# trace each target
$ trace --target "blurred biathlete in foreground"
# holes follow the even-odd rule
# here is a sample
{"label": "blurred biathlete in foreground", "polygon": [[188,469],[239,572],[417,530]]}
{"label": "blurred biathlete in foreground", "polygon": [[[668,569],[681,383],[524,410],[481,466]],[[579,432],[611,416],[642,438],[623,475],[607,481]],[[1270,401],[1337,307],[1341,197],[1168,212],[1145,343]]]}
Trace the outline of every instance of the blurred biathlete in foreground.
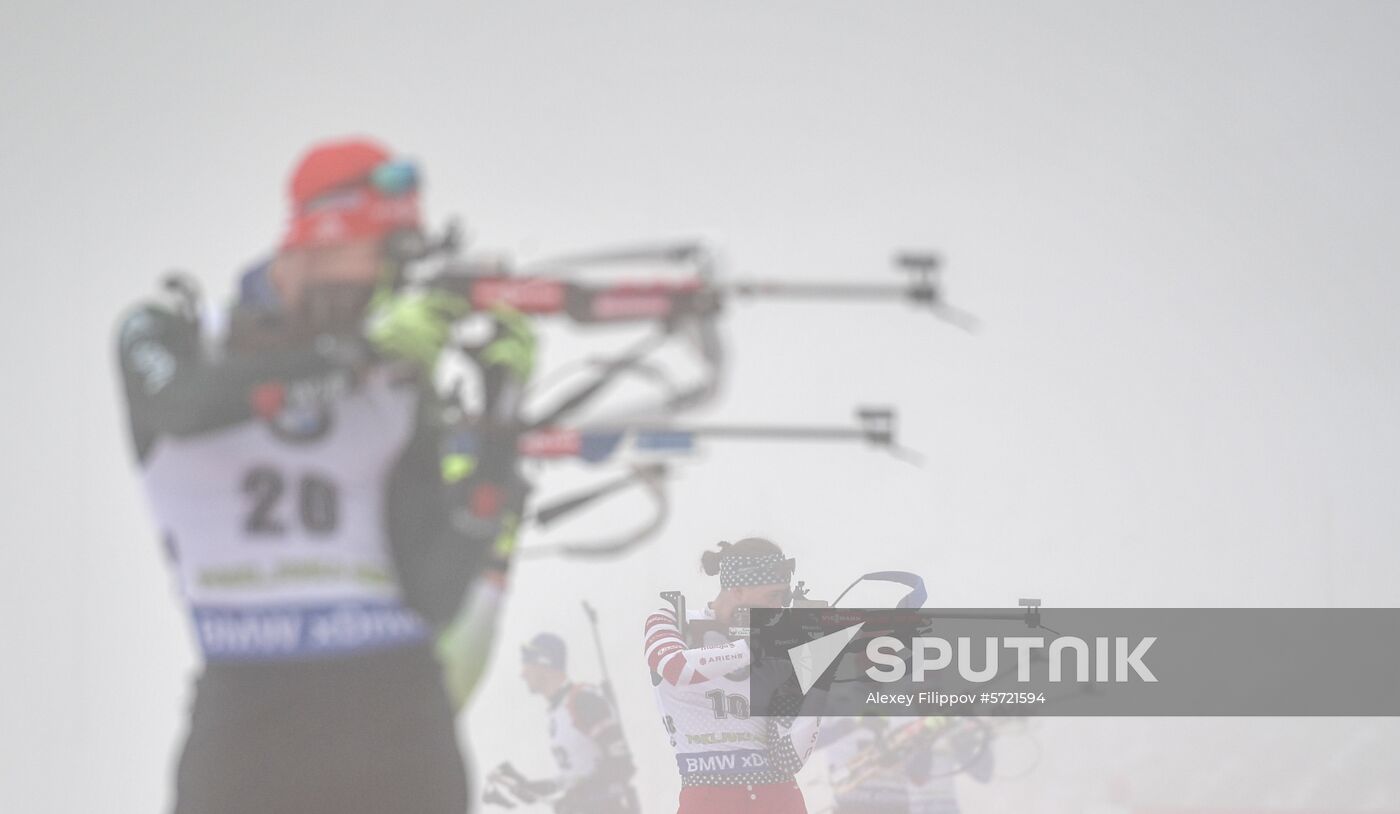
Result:
{"label": "blurred biathlete in foreground", "polygon": [[[674,607],[656,610],[645,622],[644,649],[657,700],[681,776],[679,814],[806,814],[806,803],[794,778],[817,743],[819,718],[795,716],[801,695],[791,697],[793,715],[750,716],[749,677],[751,658],[748,640],[748,609],[786,607],[792,600],[791,578],[796,565],[776,544],[764,539],[750,538],[706,552],[701,558],[705,574],[720,577],[720,591],[705,608],[690,612],[679,594],[667,594]],[[813,688],[806,701],[818,703],[825,690]]]}
{"label": "blurred biathlete in foreground", "polygon": [[[457,297],[405,287],[400,242],[419,234],[416,169],[371,141],[353,140],[322,145],[306,154],[291,178],[291,225],[273,260],[244,279],[239,302],[225,313],[204,313],[190,293],[134,308],[119,326],[119,355],[134,445],[149,498],[190,611],[204,660],[176,778],[177,813],[343,814],[393,812],[460,814],[468,807],[467,785],[453,717],[479,673],[511,551],[513,519],[523,498],[508,419],[487,436],[478,460],[455,460],[445,484],[442,452],[443,414],[431,386],[432,369],[468,304]],[[496,340],[516,344],[475,356],[488,391],[522,387],[533,341],[517,333]]]}
{"label": "blurred biathlete in foreground", "polygon": [[522,661],[521,676],[530,692],[544,697],[548,705],[548,732],[558,775],[550,779],[528,780],[508,763],[501,764],[489,775],[486,802],[512,809],[518,803],[548,802],[558,814],[636,814],[640,808],[631,781],[634,768],[618,715],[605,689],[571,681],[567,671],[567,648],[563,639],[551,633],[540,633],[521,649]]}

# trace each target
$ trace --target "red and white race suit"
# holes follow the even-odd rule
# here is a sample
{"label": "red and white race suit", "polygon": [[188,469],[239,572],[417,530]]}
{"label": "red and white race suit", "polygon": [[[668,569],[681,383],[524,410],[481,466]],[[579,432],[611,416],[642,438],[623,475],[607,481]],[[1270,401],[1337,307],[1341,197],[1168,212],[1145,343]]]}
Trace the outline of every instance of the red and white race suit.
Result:
{"label": "red and white race suit", "polygon": [[[819,717],[778,716],[750,716],[749,677],[751,658],[747,639],[732,640],[712,630],[697,642],[683,640],[673,609],[665,608],[653,612],[646,621],[644,648],[660,713],[673,749],[682,783],[679,814],[708,814],[712,812],[763,812],[767,814],[805,814],[806,806],[793,778],[816,746]],[[715,621],[712,610],[687,614],[692,622]]]}

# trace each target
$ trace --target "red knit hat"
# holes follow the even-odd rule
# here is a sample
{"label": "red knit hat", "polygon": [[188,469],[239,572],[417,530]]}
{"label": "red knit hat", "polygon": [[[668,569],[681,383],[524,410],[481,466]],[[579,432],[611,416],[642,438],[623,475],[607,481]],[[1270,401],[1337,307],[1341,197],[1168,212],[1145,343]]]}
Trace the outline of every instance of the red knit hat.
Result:
{"label": "red knit hat", "polygon": [[376,171],[392,162],[392,155],[378,143],[365,139],[348,139],[323,143],[312,148],[304,155],[294,171],[289,186],[291,219],[281,247],[286,248],[332,244],[357,238],[381,236],[402,228],[418,228],[420,224],[416,183],[402,190],[384,190],[372,181]]}

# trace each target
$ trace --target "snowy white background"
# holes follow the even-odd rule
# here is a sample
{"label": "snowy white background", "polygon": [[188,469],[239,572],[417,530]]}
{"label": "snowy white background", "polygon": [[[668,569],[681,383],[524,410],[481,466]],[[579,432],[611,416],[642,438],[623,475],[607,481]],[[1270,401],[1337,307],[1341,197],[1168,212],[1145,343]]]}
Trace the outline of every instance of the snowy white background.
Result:
{"label": "snowy white background", "polygon": [[[529,255],[640,238],[701,234],[722,247],[736,272],[807,279],[882,278],[892,248],[929,245],[946,253],[951,297],[983,318],[984,330],[968,337],[907,309],[739,305],[727,318],[734,373],[713,418],[843,421],[854,402],[898,404],[908,443],[930,456],[921,470],[855,448],[718,446],[677,485],[677,512],[663,541],[619,564],[520,567],[496,668],[464,726],[481,767],[509,757],[529,772],[547,767],[542,710],[516,681],[515,644],[542,628],[571,638],[581,678],[596,671],[576,601],[597,604],[651,812],[671,806],[676,783],[640,657],[640,622],[660,589],[678,587],[706,599],[696,557],[716,539],[766,533],[796,552],[808,583],[831,592],[862,570],[903,567],[925,572],[936,604],[1005,604],[1035,594],[1051,605],[1394,605],[1400,554],[1400,434],[1395,212],[1400,181],[1400,7],[1384,3],[954,3],[910,2],[88,3],[9,1],[0,13],[0,265],[7,350],[0,597],[5,629],[0,680],[0,807],[12,812],[157,811],[165,805],[195,658],[128,455],[110,346],[114,316],[172,266],[193,269],[216,294],[279,234],[287,169],[313,139],[370,132],[425,162],[430,214],[465,213],[483,246]],[[1119,787],[1146,802],[1400,809],[1396,779],[1367,762],[1394,751],[1390,721],[1046,721],[1037,735],[1045,756],[1028,776],[969,790],[969,810],[1081,811]],[[570,356],[566,334],[548,330],[545,364]]]}

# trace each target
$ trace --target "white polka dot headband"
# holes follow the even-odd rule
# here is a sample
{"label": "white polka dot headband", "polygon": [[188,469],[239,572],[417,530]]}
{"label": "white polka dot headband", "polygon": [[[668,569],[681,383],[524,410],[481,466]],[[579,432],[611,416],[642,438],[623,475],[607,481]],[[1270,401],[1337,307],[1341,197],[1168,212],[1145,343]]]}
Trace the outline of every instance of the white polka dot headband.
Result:
{"label": "white polka dot headband", "polygon": [[796,566],[795,559],[785,557],[781,554],[773,553],[758,555],[742,555],[732,554],[722,555],[719,566],[722,589],[763,585],[788,584]]}

